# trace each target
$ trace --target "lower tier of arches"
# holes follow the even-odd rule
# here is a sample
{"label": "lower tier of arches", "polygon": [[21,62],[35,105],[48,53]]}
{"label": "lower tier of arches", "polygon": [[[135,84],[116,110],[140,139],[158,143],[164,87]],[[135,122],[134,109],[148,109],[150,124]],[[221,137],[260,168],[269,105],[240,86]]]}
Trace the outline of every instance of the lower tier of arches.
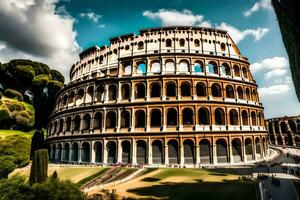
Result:
{"label": "lower tier of arches", "polygon": [[291,146],[300,147],[300,135],[295,135],[290,132],[286,134],[279,134],[273,135],[275,134],[269,134],[269,139],[271,144],[287,146]]}
{"label": "lower tier of arches", "polygon": [[133,164],[166,165],[172,164],[185,165],[193,165],[222,164],[231,163],[229,164],[248,162],[264,159],[268,154],[268,145],[266,135],[262,135],[236,136],[204,137],[203,138],[187,137],[146,137],[148,138],[139,137],[125,138],[125,137],[98,139],[62,139],[49,142],[49,154],[51,162],[95,163],[110,164],[116,163]]}

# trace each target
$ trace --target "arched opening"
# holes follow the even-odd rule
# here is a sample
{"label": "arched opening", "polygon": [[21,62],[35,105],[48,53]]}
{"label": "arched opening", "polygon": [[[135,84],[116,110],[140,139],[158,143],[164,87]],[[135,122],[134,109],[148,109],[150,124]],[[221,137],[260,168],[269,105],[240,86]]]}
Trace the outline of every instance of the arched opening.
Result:
{"label": "arched opening", "polygon": [[241,143],[240,139],[234,138],[236,139],[233,139],[231,143],[232,147],[232,151],[233,161],[235,163],[241,162],[242,160],[242,152]]}
{"label": "arched opening", "polygon": [[228,161],[227,144],[225,140],[223,139],[219,139],[216,141],[216,145],[217,161],[219,163],[227,163]]}
{"label": "arched opening", "polygon": [[109,89],[109,100],[116,100],[117,96],[117,87],[114,85],[110,85],[108,89]]}
{"label": "arched opening", "polygon": [[277,145],[283,145],[283,140],[281,136],[278,136],[277,139]]}
{"label": "arched opening", "polygon": [[200,41],[197,39],[194,40],[194,45],[195,47],[199,47],[200,45]]}
{"label": "arched opening", "polygon": [[66,131],[71,131],[71,124],[72,120],[71,117],[67,117],[66,124]]}
{"label": "arched opening", "polygon": [[96,90],[96,101],[98,102],[103,101],[104,88],[101,84],[101,86],[98,86]]}
{"label": "arched opening", "polygon": [[144,62],[140,62],[139,64],[138,62],[137,69],[137,74],[141,75],[145,75],[147,72],[147,67],[145,63]]}
{"label": "arched opening", "polygon": [[56,147],[55,143],[52,147],[52,153],[51,158],[52,162],[55,162],[56,160],[55,161],[56,157],[55,159],[56,155]]}
{"label": "arched opening", "polygon": [[282,133],[284,134],[287,133],[287,126],[285,122],[284,121],[280,123],[281,134]]}
{"label": "arched opening", "polygon": [[69,161],[70,149],[69,145],[70,144],[66,143],[64,144],[64,148],[63,152],[64,150],[63,157],[64,162],[65,161]]}
{"label": "arched opening", "polygon": [[179,164],[179,159],[178,146],[178,142],[175,140],[171,140],[169,141],[168,142],[168,152],[169,164]]}
{"label": "arched opening", "polygon": [[116,113],[113,111],[111,111],[107,113],[106,118],[106,128],[116,128]]}
{"label": "arched opening", "polygon": [[90,147],[89,143],[85,142],[82,144],[81,155],[81,161],[84,162],[90,162]]}
{"label": "arched opening", "polygon": [[243,91],[242,87],[239,86],[237,89],[238,95],[239,100],[240,99],[244,99]]}
{"label": "arched opening", "polygon": [[135,98],[145,98],[145,85],[141,83],[137,83],[139,84],[136,84],[136,91]]}
{"label": "arched opening", "polygon": [[204,72],[203,65],[201,62],[195,62],[193,68],[194,66],[194,72],[197,73],[203,73]]}
{"label": "arched opening", "polygon": [[257,157],[260,158],[262,157],[261,152],[262,154],[261,149],[261,143],[259,138],[257,138],[255,139],[256,151]]}
{"label": "arched opening", "polygon": [[58,144],[57,151],[56,161],[59,161],[59,163],[62,159],[62,144]]}
{"label": "arched opening", "polygon": [[173,60],[167,60],[165,65],[166,69],[166,72],[169,73],[175,72],[175,65]]}
{"label": "arched opening", "polygon": [[211,86],[212,94],[212,96],[215,97],[222,97],[221,86],[219,84],[215,83]]}
{"label": "arched opening", "polygon": [[76,162],[78,162],[78,144],[77,143],[73,143],[72,145],[71,152],[71,161]]}
{"label": "arched opening", "polygon": [[94,117],[94,129],[102,129],[102,119],[103,117],[101,112],[97,112]]}
{"label": "arched opening", "polygon": [[226,97],[229,98],[235,98],[234,95],[234,90],[232,86],[231,85],[227,85],[226,88]]}
{"label": "arched opening", "polygon": [[138,50],[140,50],[144,49],[144,44],[141,40],[139,43],[138,41]]}
{"label": "arched opening", "polygon": [[218,67],[216,63],[211,61],[210,61],[208,65],[208,72],[212,74],[218,74]]}
{"label": "arched opening", "polygon": [[166,85],[166,93],[167,97],[175,97],[176,95],[176,84],[173,82],[168,82]]}
{"label": "arched opening", "polygon": [[123,84],[121,88],[122,98],[123,99],[129,99],[130,97],[130,86],[127,84]]}
{"label": "arched opening", "polygon": [[153,61],[151,64],[151,72],[154,73],[160,73],[161,71],[161,65],[159,61]]}
{"label": "arched opening", "polygon": [[90,124],[91,118],[89,114],[85,114],[83,118],[83,130],[90,130]]}
{"label": "arched opening", "polygon": [[75,94],[75,92],[73,91],[69,94],[68,99],[68,106],[72,106],[74,102]]}
{"label": "arched opening", "polygon": [[121,128],[129,128],[130,126],[130,113],[127,111],[122,111],[121,116]]}
{"label": "arched opening", "polygon": [[223,63],[221,68],[222,70],[222,74],[224,75],[231,76],[231,71],[229,65],[227,63]]}
{"label": "arched opening", "polygon": [[86,95],[86,99],[85,102],[88,103],[93,101],[94,95],[94,88],[95,87],[92,86],[88,87]]}
{"label": "arched opening", "polygon": [[211,147],[210,142],[206,139],[202,139],[199,144],[200,146],[200,163],[203,164],[208,164],[212,162],[211,155]]}
{"label": "arched opening", "polygon": [[253,111],[252,110],[251,115],[252,126],[257,126],[256,113]]}
{"label": "arched opening", "polygon": [[210,124],[209,113],[208,109],[206,108],[200,108],[198,112],[199,124],[202,125],[208,125]]}
{"label": "arched opening", "polygon": [[132,67],[131,64],[126,64],[125,68],[124,69],[124,75],[131,75],[132,71]]}
{"label": "arched opening", "polygon": [[156,141],[152,142],[152,160],[153,164],[162,164],[163,162],[163,155],[162,142],[158,140],[154,140]]}
{"label": "arched opening", "polygon": [[54,123],[54,128],[53,129],[54,131],[53,132],[54,134],[57,133],[57,125],[58,127],[57,122],[56,120]]}
{"label": "arched opening", "polygon": [[190,96],[191,96],[191,88],[190,83],[185,82],[181,84],[181,96],[185,97]]}
{"label": "arched opening", "polygon": [[248,114],[246,110],[243,110],[242,113],[242,124],[245,125],[249,125]]}
{"label": "arched opening", "polygon": [[184,47],[185,45],[185,39],[180,39],[179,41],[179,45],[180,47]]}
{"label": "arched opening", "polygon": [[169,108],[171,109],[168,109],[167,114],[167,125],[170,126],[175,126],[177,125],[177,121],[178,117],[177,114],[177,110],[173,108]]}
{"label": "arched opening", "polygon": [[215,125],[225,125],[225,114],[223,109],[219,108],[218,107],[215,111]]}
{"label": "arched opening", "polygon": [[84,91],[82,88],[78,90],[76,97],[76,105],[78,105],[78,106],[82,104],[83,103]]}
{"label": "arched opening", "polygon": [[131,163],[131,156],[130,158],[131,152],[131,146],[129,141],[122,141],[121,145],[122,147],[122,163]]}
{"label": "arched opening", "polygon": [[240,77],[240,70],[238,66],[236,65],[234,65],[234,74],[236,77]]}
{"label": "arched opening", "polygon": [[186,109],[183,109],[182,113],[183,125],[193,125],[194,123],[194,117],[193,110],[189,108],[184,108]]}
{"label": "arched opening", "polygon": [[187,164],[194,164],[195,162],[195,158],[194,143],[193,141],[188,139],[183,142],[184,150],[184,163]]}
{"label": "arched opening", "polygon": [[246,88],[246,98],[247,100],[251,100],[250,97],[250,92],[249,88]]}
{"label": "arched opening", "polygon": [[199,82],[198,84],[197,82],[196,88],[197,96],[206,96],[206,89],[205,84]]}
{"label": "arched opening", "polygon": [[62,133],[63,131],[64,120],[62,119],[60,119],[59,122],[59,133]]}
{"label": "arched opening", "polygon": [[230,120],[228,121],[230,121],[230,125],[238,125],[239,124],[238,115],[237,111],[235,109],[231,109],[229,113]]}
{"label": "arched opening", "polygon": [[166,47],[172,47],[172,40],[170,39],[166,39]]}
{"label": "arched opening", "polygon": [[153,109],[151,112],[151,127],[160,127],[161,125],[161,111],[158,109]]}
{"label": "arched opening", "polygon": [[137,142],[137,163],[139,164],[143,164],[147,163],[147,154],[146,156],[147,150],[146,152],[147,145],[145,141],[141,140],[140,140],[138,141]]}
{"label": "arched opening", "polygon": [[76,115],[74,119],[74,131],[79,131],[80,127],[80,122],[81,120],[79,115]]}
{"label": "arched opening", "polygon": [[95,158],[95,162],[98,163],[103,163],[103,155],[102,157],[103,153],[103,146],[101,142],[95,142],[94,146]]}
{"label": "arched opening", "polygon": [[152,83],[151,86],[151,97],[161,97],[161,87],[159,83]]}
{"label": "arched opening", "polygon": [[296,133],[296,125],[294,121],[292,120],[288,120],[288,123],[291,130],[295,133]]}
{"label": "arched opening", "polygon": [[180,61],[179,66],[179,72],[189,72],[189,65],[188,61],[184,60],[182,61]]}
{"label": "arched opening", "polygon": [[109,141],[106,146],[107,148],[107,163],[110,164],[116,163],[117,159],[116,158],[117,154],[116,156],[116,143],[113,141]]}
{"label": "arched opening", "polygon": [[145,111],[141,110],[139,110],[135,112],[135,122],[136,128],[144,128],[146,126],[145,121],[145,116],[146,118]]}
{"label": "arched opening", "polygon": [[248,75],[246,67],[244,67],[242,68],[243,76],[243,77],[247,79],[248,77]]}
{"label": "arched opening", "polygon": [[252,140],[249,138],[248,137],[245,141],[245,145],[246,157],[247,160],[253,160],[253,153]]}

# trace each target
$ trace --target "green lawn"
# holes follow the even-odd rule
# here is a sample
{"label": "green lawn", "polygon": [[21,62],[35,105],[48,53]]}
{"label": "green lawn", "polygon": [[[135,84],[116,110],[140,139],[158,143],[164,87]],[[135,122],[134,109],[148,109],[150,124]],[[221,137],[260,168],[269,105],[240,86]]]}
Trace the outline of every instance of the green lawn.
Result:
{"label": "green lawn", "polygon": [[130,199],[176,199],[174,200],[194,199],[231,200],[256,200],[255,181],[241,181],[237,175],[223,173],[202,169],[175,169],[161,168],[137,178],[117,186],[116,187],[117,193]]}
{"label": "green lawn", "polygon": [[32,130],[28,132],[24,132],[17,130],[0,130],[0,138],[2,138],[12,135],[21,135],[26,136],[26,137],[31,139],[33,135],[35,130]]}

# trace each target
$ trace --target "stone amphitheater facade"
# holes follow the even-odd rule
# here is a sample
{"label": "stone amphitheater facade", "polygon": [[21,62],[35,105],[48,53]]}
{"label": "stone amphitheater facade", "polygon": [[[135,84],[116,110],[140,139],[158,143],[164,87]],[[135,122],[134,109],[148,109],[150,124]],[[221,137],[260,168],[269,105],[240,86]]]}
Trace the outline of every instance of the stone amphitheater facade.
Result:
{"label": "stone amphitheater facade", "polygon": [[266,120],[266,124],[268,128],[269,140],[271,144],[278,145],[295,146],[299,147],[300,145],[300,116],[284,116],[286,117],[281,117],[268,119]]}
{"label": "stone amphitheater facade", "polygon": [[57,93],[56,106],[49,120],[47,138],[49,146],[50,158],[53,162],[89,163],[111,164],[118,163],[158,165],[211,165],[256,162],[265,158],[268,154],[267,132],[265,127],[263,109],[257,93],[257,85],[251,74],[248,59],[242,56],[236,45],[226,31],[217,29],[196,27],[162,27],[158,28],[141,29],[139,35],[129,34],[111,38],[109,46],[94,46],[80,53],[80,60],[71,66],[70,75],[70,83]]}

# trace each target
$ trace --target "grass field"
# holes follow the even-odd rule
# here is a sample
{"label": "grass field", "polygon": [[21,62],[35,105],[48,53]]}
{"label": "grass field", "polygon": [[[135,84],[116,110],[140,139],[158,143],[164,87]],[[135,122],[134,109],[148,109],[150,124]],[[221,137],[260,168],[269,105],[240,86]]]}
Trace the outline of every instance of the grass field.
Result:
{"label": "grass field", "polygon": [[[107,168],[99,167],[61,167],[57,166],[53,167],[54,166],[49,166],[48,171],[48,176],[51,176],[55,170],[56,172],[57,170],[58,176],[61,179],[68,179],[75,183],[77,183],[83,179],[98,173]],[[30,168],[28,167],[23,167],[25,168],[21,168],[17,169],[9,175],[11,176],[17,173],[21,173],[20,174],[25,176],[28,177],[30,172]]]}
{"label": "grass field", "polygon": [[24,132],[17,130],[0,130],[0,138],[2,138],[12,135],[20,135],[30,138],[33,136],[35,130],[32,130],[28,132]]}
{"label": "grass field", "polygon": [[228,174],[215,172],[203,169],[158,169],[156,170],[129,181],[116,186],[110,186],[106,189],[116,189],[118,195],[131,199],[214,199],[218,200],[220,199],[224,200],[228,199],[233,200],[251,200],[256,199],[255,188],[255,182],[251,181],[240,181],[237,175]]}

